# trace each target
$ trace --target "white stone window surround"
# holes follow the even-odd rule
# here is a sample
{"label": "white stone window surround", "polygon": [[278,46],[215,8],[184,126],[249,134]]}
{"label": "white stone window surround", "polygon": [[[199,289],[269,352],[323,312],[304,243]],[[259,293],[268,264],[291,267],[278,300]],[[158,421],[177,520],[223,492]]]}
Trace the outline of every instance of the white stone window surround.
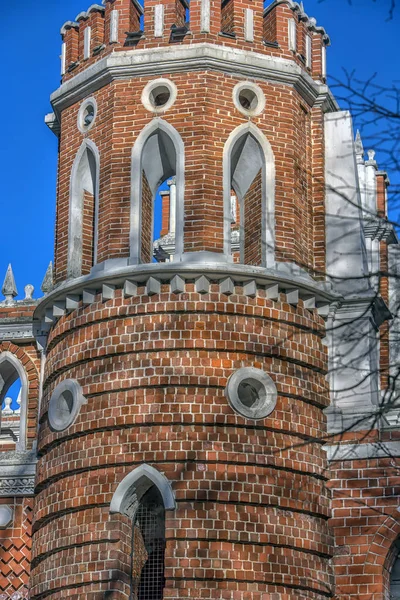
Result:
{"label": "white stone window surround", "polygon": [[[81,105],[78,112],[77,125],[79,130],[83,135],[89,132],[95,124],[98,111],[98,107],[96,99],[94,97],[90,97],[85,100]],[[84,124],[85,113],[90,106],[93,110],[93,119],[89,125]]]}
{"label": "white stone window surround", "polygon": [[[183,249],[184,217],[184,199],[185,177],[184,173],[185,157],[184,146],[181,136],[175,128],[163,119],[156,117],[145,127],[139,135],[132,150],[131,185],[130,245],[130,264],[137,264],[141,263],[141,217],[142,175],[144,160],[144,150],[149,139],[155,135],[162,135],[168,138],[174,149],[176,160],[175,164],[176,190],[176,212],[175,222],[176,226],[175,239],[175,250],[174,261],[182,260]],[[154,165],[152,172],[152,182],[149,182],[154,196],[159,186],[159,182],[164,176],[163,165],[166,161],[156,153],[153,155]],[[165,178],[169,178],[172,174]]]}
{"label": "white stone window surround", "polygon": [[[141,97],[141,102],[148,111],[153,113],[160,114],[165,112],[172,107],[176,100],[178,92],[177,87],[171,80],[164,78],[159,78],[149,82],[143,90]],[[163,106],[156,106],[153,101],[152,97],[157,91],[157,89],[167,89],[170,95],[168,100]]]}
{"label": "white stone window surround", "polygon": [[94,264],[97,263],[99,196],[100,160],[100,154],[95,144],[89,139],[85,139],[80,148],[77,154],[71,171],[70,186],[68,247],[68,254],[67,273],[69,277],[77,277],[81,275],[82,261],[82,238],[83,216],[83,191],[86,189],[93,193],[95,201],[95,216],[93,249],[94,251]]}
{"label": "white stone window surround", "polygon": [[54,390],[49,403],[48,414],[49,423],[52,430],[59,432],[64,430],[73,424],[79,413],[81,406],[87,403],[86,399],[83,395],[81,386],[76,380],[68,379],[60,383]]}
{"label": "white stone window surround", "polygon": [[84,36],[84,58],[85,60],[90,58],[91,54],[91,48],[92,30],[90,26],[85,27]]}
{"label": "white stone window surround", "polygon": [[[277,392],[276,385],[268,374],[261,370],[253,367],[244,367],[232,374],[228,380],[225,392],[229,402],[232,408],[243,417],[256,420],[260,420],[266,418],[275,409],[277,401]],[[248,398],[244,395],[244,386],[248,386],[254,392],[257,399],[251,404],[247,402]]]}
{"label": "white stone window surround", "polygon": [[[17,451],[24,451],[26,448],[26,435],[27,413],[29,387],[28,380],[25,370],[19,360],[9,351],[5,351],[0,354],[0,408],[3,403],[8,390],[13,383],[19,379],[21,383],[21,389],[20,396],[21,400],[20,407],[20,416],[19,439],[17,445]],[[1,418],[1,409],[0,416]]]}
{"label": "white stone window surround", "polygon": [[144,495],[152,486],[156,486],[163,500],[165,510],[175,510],[176,504],[174,494],[170,483],[164,474],[147,464],[143,464],[131,471],[119,484],[113,496],[110,506],[110,513],[114,514],[117,513],[124,514],[132,519],[133,515],[132,512],[139,503],[141,499]]}
{"label": "white stone window surround", "polygon": [[[242,200],[252,182],[244,181],[248,176],[248,170],[235,173],[241,165],[238,161],[236,170],[232,179],[232,154],[242,136],[250,136],[257,143],[262,161],[261,166],[262,172],[262,266],[268,268],[275,268],[275,158],[270,143],[261,131],[253,123],[249,122],[236,128],[230,135],[224,147],[223,162],[224,208],[224,252],[226,259],[232,261],[231,252],[231,189],[234,188],[238,198],[241,210],[243,210],[243,204]],[[240,236],[243,245],[245,237],[243,229]],[[244,223],[243,216],[241,214],[241,230]],[[232,182],[236,177],[236,183]]]}
{"label": "white stone window surround", "polygon": [[297,50],[297,24],[296,20],[293,18],[288,20],[288,32],[289,46],[289,50],[296,52]]}
{"label": "white stone window surround", "polygon": [[[250,81],[245,81],[237,83],[233,89],[233,101],[237,109],[243,114],[248,117],[252,117],[260,115],[264,111],[266,103],[265,95],[260,87],[256,84]],[[248,109],[243,107],[239,100],[242,93],[247,93],[253,97],[252,106]]]}

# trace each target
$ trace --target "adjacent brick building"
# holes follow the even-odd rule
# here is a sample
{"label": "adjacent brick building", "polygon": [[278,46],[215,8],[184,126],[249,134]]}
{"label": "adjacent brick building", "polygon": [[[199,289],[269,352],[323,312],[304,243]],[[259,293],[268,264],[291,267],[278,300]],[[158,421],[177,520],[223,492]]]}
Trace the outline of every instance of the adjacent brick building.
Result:
{"label": "adjacent brick building", "polygon": [[[390,273],[397,272],[397,237],[387,218],[387,174],[379,171],[372,152],[366,159],[360,136],[355,139],[350,114],[340,110],[325,81],[327,33],[292,0],[275,0],[267,9],[251,0],[156,0],[104,0],[62,26],[62,85],[52,96],[53,112],[45,120],[59,138],[59,159],[55,259],[44,280],[42,300],[33,300],[30,285],[19,302],[11,268],[7,272],[0,309],[0,391],[2,403],[0,470],[0,598],[180,600],[386,599],[399,596],[399,433],[397,399],[397,311],[399,291]],[[22,388],[17,403],[7,399],[9,388],[19,379]]]}

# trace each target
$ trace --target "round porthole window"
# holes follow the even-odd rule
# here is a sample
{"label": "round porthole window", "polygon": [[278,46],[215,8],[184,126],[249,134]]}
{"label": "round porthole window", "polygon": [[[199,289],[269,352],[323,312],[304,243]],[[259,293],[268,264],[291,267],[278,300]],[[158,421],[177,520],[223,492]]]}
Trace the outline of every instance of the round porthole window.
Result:
{"label": "round porthole window", "polygon": [[93,98],[89,98],[82,104],[79,110],[78,117],[78,127],[81,133],[85,133],[91,129],[94,125],[97,114],[97,101]]}
{"label": "round porthole window", "polygon": [[237,412],[244,417],[257,420],[266,418],[275,408],[277,401],[277,390],[275,384],[269,375],[262,370],[250,367],[240,369],[229,377],[226,389],[226,394],[232,408]]}
{"label": "round porthole window", "polygon": [[143,90],[141,99],[143,104],[148,111],[158,113],[163,112],[170,108],[176,100],[177,94],[177,89],[175,84],[169,80],[161,78],[148,83]]}
{"label": "round porthole window", "polygon": [[56,387],[50,399],[48,414],[50,426],[54,431],[61,431],[66,429],[73,423],[77,416],[82,405],[87,402],[82,393],[82,389],[78,382],[74,380],[65,380]]}
{"label": "round porthole window", "polygon": [[264,94],[259,86],[251,82],[241,82],[234,87],[233,95],[234,104],[238,110],[247,116],[257,116],[265,109],[265,98]]}

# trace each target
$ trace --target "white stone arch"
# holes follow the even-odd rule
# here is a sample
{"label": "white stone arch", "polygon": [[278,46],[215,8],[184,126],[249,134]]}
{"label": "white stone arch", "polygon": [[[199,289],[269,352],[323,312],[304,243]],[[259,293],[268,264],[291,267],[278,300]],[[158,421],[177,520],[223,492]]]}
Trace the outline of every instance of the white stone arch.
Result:
{"label": "white stone arch", "polygon": [[[160,118],[154,118],[139,134],[132,150],[131,177],[131,204],[130,227],[130,258],[132,263],[137,264],[141,263],[141,228],[142,172],[147,163],[147,177],[153,196],[162,182],[174,175],[176,176],[176,220],[174,261],[180,261],[183,253],[184,245],[183,235],[184,229],[185,154],[183,141],[177,130],[166,121]],[[171,153],[175,161],[175,167],[170,163]],[[154,137],[154,141],[151,146],[147,143]]]}
{"label": "white stone arch", "polygon": [[10,351],[4,351],[0,353],[0,410],[9,389],[19,378],[21,382],[21,386],[20,399],[21,397],[20,412],[19,439],[17,445],[17,450],[22,451],[26,450],[26,436],[27,414],[28,402],[29,384],[26,372],[20,361]]}
{"label": "white stone arch", "polygon": [[[231,255],[231,190],[233,186],[238,195],[243,197],[252,183],[257,172],[262,168],[262,266],[269,268],[273,268],[275,264],[275,160],[271,145],[263,133],[253,124],[249,122],[237,127],[229,136],[224,146],[223,159],[224,216],[224,252],[228,259]],[[258,156],[253,152],[257,146],[259,150]],[[239,152],[238,156],[234,156],[234,152]]]}
{"label": "white stone arch", "polygon": [[69,220],[68,249],[68,277],[80,277],[82,268],[82,237],[83,215],[83,191],[86,190],[94,195],[95,210],[94,221],[93,244],[94,257],[93,262],[97,263],[98,216],[99,208],[100,153],[95,143],[89,139],[85,139],[82,144],[76,156],[72,167],[70,181]]}
{"label": "white stone arch", "polygon": [[163,500],[165,510],[175,510],[175,498],[170,484],[167,478],[155,468],[147,464],[143,464],[136,468],[123,479],[118,486],[111,501],[110,508],[110,513],[121,513],[132,518],[132,507],[134,508],[139,504],[141,499],[144,495],[153,485],[156,486]]}

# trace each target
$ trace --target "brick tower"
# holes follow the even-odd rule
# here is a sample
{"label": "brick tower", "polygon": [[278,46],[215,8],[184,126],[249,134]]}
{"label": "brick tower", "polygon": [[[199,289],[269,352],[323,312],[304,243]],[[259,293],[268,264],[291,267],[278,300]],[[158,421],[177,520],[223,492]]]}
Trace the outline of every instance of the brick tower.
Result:
{"label": "brick tower", "polygon": [[[93,6],[62,27],[62,86],[51,96],[55,114],[47,120],[60,136],[54,288],[35,312],[47,341],[40,431],[31,598],[200,599],[324,598],[332,594],[331,543],[327,527],[329,508],[323,447],[305,441],[307,436],[324,437],[324,409],[329,405],[324,324],[321,314],[332,300],[323,279],[325,247],[323,132],[325,112],[337,109],[324,80],[325,48],[330,38],[295,3],[277,1],[264,12],[262,3],[206,0],[168,1],[146,0],[144,8],[132,0],[116,0]],[[170,189],[163,193],[164,217],[155,262],[153,240],[158,235],[154,199],[161,183],[170,181]]]}
{"label": "brick tower", "polygon": [[[361,421],[371,423],[379,402],[379,355],[367,344],[389,317],[387,285],[382,295],[372,280],[376,255],[388,261],[387,243],[397,242],[392,229],[384,227],[386,180],[355,148],[350,115],[340,111],[325,82],[327,34],[294,0],[275,0],[265,10],[260,0],[153,0],[102,0],[62,26],[62,83],[52,97],[53,112],[45,121],[60,139],[54,276],[49,272],[43,300],[15,302],[10,276],[0,312],[5,324],[2,352],[13,352],[32,376],[30,403],[23,403],[30,428],[25,446],[16,449],[14,479],[21,465],[32,477],[37,455],[36,486],[20,494],[24,511],[34,502],[30,599],[143,600],[321,600],[335,596],[334,566],[344,586],[343,563],[334,560],[333,532],[343,541],[339,520],[329,529],[331,506],[326,458],[337,466],[336,488],[346,485],[333,445],[325,452],[327,422],[333,436]],[[8,341],[24,309],[29,323],[28,340]],[[355,319],[363,336],[354,353],[346,335]],[[372,224],[370,201],[380,208],[378,230]],[[2,509],[0,527],[10,527],[12,514]],[[2,365],[0,352],[0,375],[10,374],[11,357]],[[382,360],[388,362],[388,338],[380,346]],[[337,598],[348,598],[358,585],[356,581]],[[379,183],[371,197],[371,181]],[[14,485],[8,497],[19,496]],[[367,370],[372,376],[353,378]]]}

